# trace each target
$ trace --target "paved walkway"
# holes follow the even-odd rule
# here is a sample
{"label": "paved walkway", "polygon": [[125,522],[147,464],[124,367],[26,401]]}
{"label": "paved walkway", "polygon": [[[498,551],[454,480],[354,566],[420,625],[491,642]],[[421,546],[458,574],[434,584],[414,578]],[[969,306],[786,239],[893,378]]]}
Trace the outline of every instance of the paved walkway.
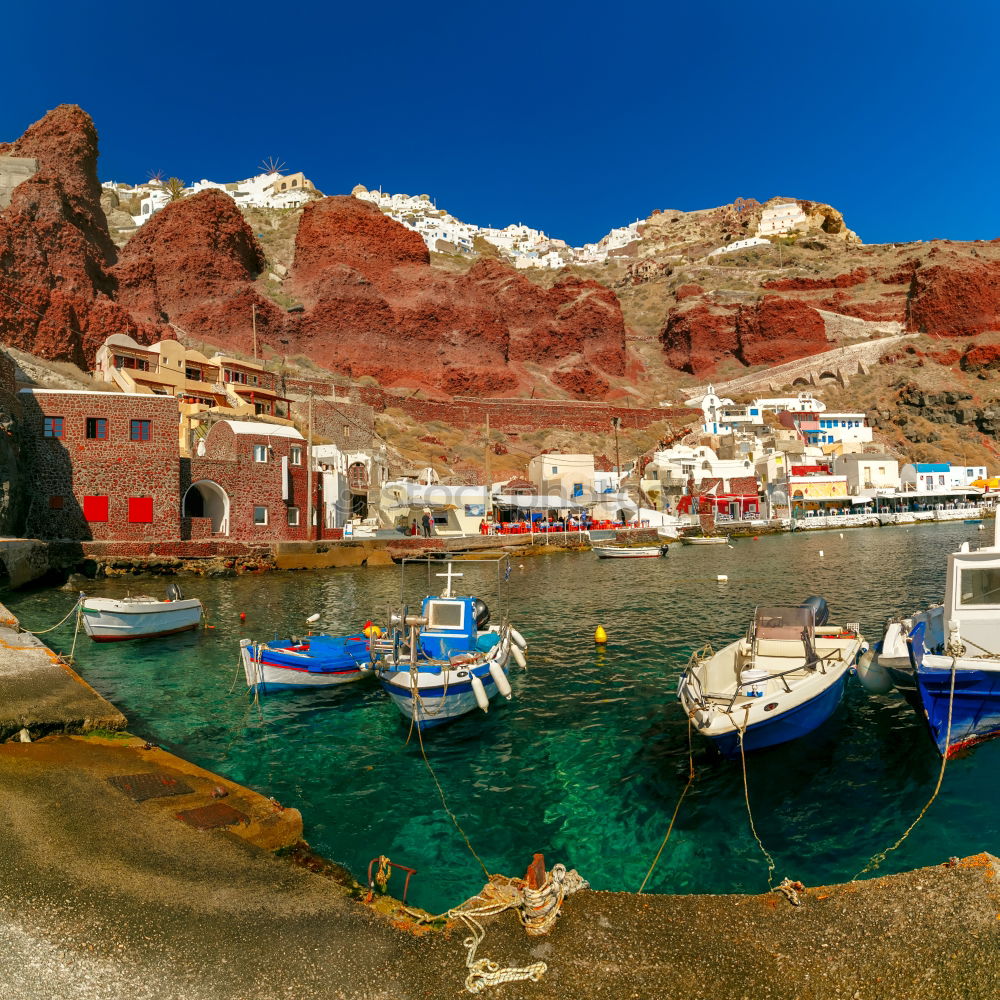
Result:
{"label": "paved walkway", "polygon": [[[466,996],[464,930],[415,932],[401,912],[382,899],[379,912],[359,902],[339,880],[269,853],[299,838],[299,816],[264,797],[124,735],[66,736],[57,730],[122,717],[64,668],[8,628],[0,628],[0,692],[8,725],[32,721],[49,734],[36,742],[0,742],[0,992],[13,1000],[412,1000]],[[530,939],[510,912],[488,923],[480,955],[506,965],[549,964],[539,983],[513,983],[485,993],[501,1000],[701,998],[718,1000],[986,1000],[1000,995],[1000,863],[984,854],[957,863],[852,885],[809,890],[798,908],[779,896],[650,896],[584,891],[566,901],[563,916],[548,937]]]}

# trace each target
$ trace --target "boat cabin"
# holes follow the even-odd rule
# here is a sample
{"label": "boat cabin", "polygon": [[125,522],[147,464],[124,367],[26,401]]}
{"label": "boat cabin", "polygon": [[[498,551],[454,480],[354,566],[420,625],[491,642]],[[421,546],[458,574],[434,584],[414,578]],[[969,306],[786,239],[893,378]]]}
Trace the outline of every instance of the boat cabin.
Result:
{"label": "boat cabin", "polygon": [[422,607],[422,614],[428,622],[421,630],[419,640],[421,653],[431,659],[448,659],[454,655],[489,651],[499,640],[499,635],[494,632],[479,633],[489,625],[490,613],[488,606],[480,599],[472,597],[439,597],[425,597]]}
{"label": "boat cabin", "polygon": [[[1000,543],[1000,538],[995,538],[993,545],[972,552],[965,542],[959,551],[949,555],[945,597],[939,622],[933,614],[928,615],[927,647],[934,649],[947,639],[950,622],[957,630],[963,643],[972,644],[969,655],[977,656],[986,651],[994,653],[1000,650]],[[994,530],[1000,535],[1000,517]]]}

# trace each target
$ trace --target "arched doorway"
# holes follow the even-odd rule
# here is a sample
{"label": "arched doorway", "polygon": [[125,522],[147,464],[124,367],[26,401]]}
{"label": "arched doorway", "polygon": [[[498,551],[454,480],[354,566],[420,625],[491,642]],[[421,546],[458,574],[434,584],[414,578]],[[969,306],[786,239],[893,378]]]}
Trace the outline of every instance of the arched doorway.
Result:
{"label": "arched doorway", "polygon": [[348,486],[350,493],[351,513],[352,517],[368,518],[368,500],[369,478],[368,468],[365,463],[359,461],[351,464],[347,469]]}
{"label": "arched doorway", "polygon": [[182,504],[182,517],[199,517],[211,519],[213,534],[229,535],[230,526],[230,503],[228,495],[218,484],[210,480],[202,480],[192,484],[186,492]]}

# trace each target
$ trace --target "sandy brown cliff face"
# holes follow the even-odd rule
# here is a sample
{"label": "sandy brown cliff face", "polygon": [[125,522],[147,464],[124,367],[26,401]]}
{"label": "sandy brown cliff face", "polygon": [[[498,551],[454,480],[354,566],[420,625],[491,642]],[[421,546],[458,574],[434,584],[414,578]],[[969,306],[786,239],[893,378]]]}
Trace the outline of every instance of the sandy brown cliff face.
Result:
{"label": "sandy brown cliff face", "polygon": [[39,164],[38,172],[14,188],[9,205],[0,214],[0,340],[46,358],[62,358],[84,364],[108,335],[119,331],[142,337],[144,332],[114,300],[115,282],[108,270],[116,258],[100,203],[100,188],[97,178],[97,135],[90,117],[75,105],[61,105],[29,128],[17,142],[0,144],[0,155],[35,158]]}

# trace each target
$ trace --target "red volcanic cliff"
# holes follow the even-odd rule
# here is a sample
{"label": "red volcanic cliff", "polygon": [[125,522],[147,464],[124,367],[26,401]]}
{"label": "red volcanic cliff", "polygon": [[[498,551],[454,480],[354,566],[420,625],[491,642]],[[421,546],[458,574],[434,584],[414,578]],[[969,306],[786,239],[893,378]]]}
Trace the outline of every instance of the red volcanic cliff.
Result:
{"label": "red volcanic cliff", "polygon": [[1000,329],[1000,267],[993,261],[964,259],[960,261],[953,259],[915,269],[912,284],[908,326],[913,330],[943,336],[967,336]]}
{"label": "red volcanic cliff", "polygon": [[667,363],[673,367],[698,375],[712,372],[720,361],[734,357],[746,365],[775,364],[808,356],[829,349],[823,318],[816,310],[803,303],[774,296],[766,296],[758,302],[748,305],[710,308],[704,302],[696,301],[685,308],[674,309],[669,315],[660,339]]}
{"label": "red volcanic cliff", "polygon": [[109,333],[124,332],[140,337],[147,334],[112,300],[115,284],[107,269],[114,261],[114,250],[100,203],[100,188],[97,178],[97,135],[90,117],[75,105],[61,105],[31,126],[19,141],[0,144],[0,155],[35,158],[38,162],[37,172],[14,188],[9,206],[0,212],[0,341],[50,359],[62,358],[85,364]]}
{"label": "red volcanic cliff", "polygon": [[803,303],[774,296],[766,296],[755,305],[741,307],[736,319],[736,327],[739,344],[738,356],[747,365],[775,364],[804,357],[829,349],[824,321],[816,310]]}
{"label": "red volcanic cliff", "polygon": [[[266,264],[264,254],[232,198],[217,190],[209,190],[171,204],[153,216],[126,245],[113,272],[118,284],[117,300],[140,322],[152,325],[173,323],[186,332],[233,349],[251,350],[253,307],[256,307],[259,337],[278,340],[285,323],[285,312],[256,292],[252,284]],[[164,337],[174,335],[164,327],[160,332]]]}
{"label": "red volcanic cliff", "polygon": [[557,369],[553,380],[576,395],[604,394],[609,386],[602,374],[614,376],[625,372],[624,323],[615,293],[597,283],[568,277],[546,291],[497,261],[480,260],[463,276],[432,268],[423,240],[367,203],[342,196],[311,203],[304,210],[288,285],[306,306],[304,315],[292,318],[288,329],[293,344],[322,364],[357,375],[372,374],[385,384],[427,384],[450,392],[480,395],[514,390],[527,379],[521,361]]}

